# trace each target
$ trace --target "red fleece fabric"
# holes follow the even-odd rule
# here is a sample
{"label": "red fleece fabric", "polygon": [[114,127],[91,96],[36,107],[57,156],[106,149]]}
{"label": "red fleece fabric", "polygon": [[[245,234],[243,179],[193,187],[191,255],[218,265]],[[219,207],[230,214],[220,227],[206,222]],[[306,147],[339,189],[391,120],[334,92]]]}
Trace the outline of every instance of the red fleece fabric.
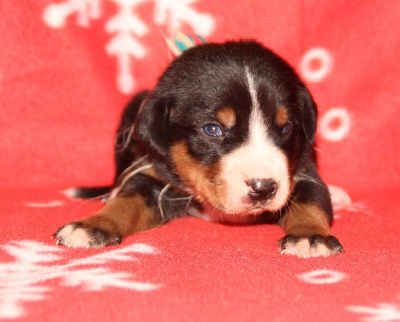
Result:
{"label": "red fleece fabric", "polygon": [[[400,48],[400,3],[396,1],[331,1],[311,0],[295,1],[217,0],[211,1],[53,0],[21,1],[3,0],[0,5],[0,152],[0,201],[2,212],[0,219],[0,319],[69,321],[73,319],[111,321],[118,320],[157,321],[351,321],[366,318],[375,321],[400,321],[400,255],[398,243],[399,211],[398,203],[399,172],[400,66],[398,59]],[[68,249],[55,246],[50,236],[60,225],[92,214],[102,206],[99,202],[70,200],[61,191],[74,186],[110,184],[113,176],[113,149],[114,134],[121,110],[135,91],[152,87],[172,57],[163,39],[177,29],[203,36],[209,41],[221,42],[228,39],[253,38],[276,51],[293,65],[308,85],[319,107],[318,156],[321,175],[327,183],[342,188],[352,198],[338,205],[332,232],[342,243],[346,252],[329,258],[302,259],[280,255],[276,242],[284,235],[279,227],[266,225],[230,226],[209,223],[197,218],[178,219],[159,228],[126,239],[120,246],[97,250]]]}

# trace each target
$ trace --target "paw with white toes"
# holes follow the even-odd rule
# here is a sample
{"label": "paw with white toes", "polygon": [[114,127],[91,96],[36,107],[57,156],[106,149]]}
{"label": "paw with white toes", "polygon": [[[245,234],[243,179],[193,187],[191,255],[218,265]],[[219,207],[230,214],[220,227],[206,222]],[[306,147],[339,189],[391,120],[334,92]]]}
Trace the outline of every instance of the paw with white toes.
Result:
{"label": "paw with white toes", "polygon": [[304,258],[324,256],[325,257],[335,254],[338,254],[344,251],[342,246],[336,237],[330,235],[330,236],[325,237],[321,235],[315,235],[307,237],[301,237],[297,236],[287,235],[278,242],[281,247],[281,254],[285,254],[294,255]]}
{"label": "paw with white toes", "polygon": [[68,247],[75,248],[96,248],[103,247],[111,245],[120,244],[122,240],[121,236],[111,234],[111,233],[101,229],[86,226],[80,222],[70,223],[60,228],[54,233],[52,237],[57,239],[56,244],[64,245]]}

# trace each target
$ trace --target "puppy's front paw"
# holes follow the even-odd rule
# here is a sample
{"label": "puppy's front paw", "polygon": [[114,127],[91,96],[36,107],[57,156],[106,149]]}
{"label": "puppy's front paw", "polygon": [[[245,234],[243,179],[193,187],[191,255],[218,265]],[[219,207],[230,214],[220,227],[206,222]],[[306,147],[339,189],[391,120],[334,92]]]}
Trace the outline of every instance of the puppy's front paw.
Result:
{"label": "puppy's front paw", "polygon": [[281,254],[286,254],[295,255],[299,257],[305,258],[323,256],[327,257],[331,255],[340,253],[344,251],[340,243],[337,238],[331,235],[327,237],[323,237],[322,235],[315,235],[307,237],[304,237],[288,235],[281,239],[278,243],[281,247]]}
{"label": "puppy's front paw", "polygon": [[104,230],[92,227],[87,226],[80,222],[76,222],[74,223],[70,223],[60,228],[54,233],[52,237],[57,239],[57,245],[59,244],[74,248],[98,248],[116,244],[120,244],[122,239],[120,235],[114,235]]}

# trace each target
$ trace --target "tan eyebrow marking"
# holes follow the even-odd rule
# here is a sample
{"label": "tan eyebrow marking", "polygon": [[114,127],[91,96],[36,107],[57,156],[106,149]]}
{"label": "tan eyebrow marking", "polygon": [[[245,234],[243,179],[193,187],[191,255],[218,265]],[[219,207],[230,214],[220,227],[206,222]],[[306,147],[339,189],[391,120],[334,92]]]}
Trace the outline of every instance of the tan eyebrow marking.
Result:
{"label": "tan eyebrow marking", "polygon": [[276,114],[276,122],[278,126],[282,126],[285,125],[288,120],[289,117],[287,108],[283,107],[278,107]]}
{"label": "tan eyebrow marking", "polygon": [[217,120],[227,128],[231,128],[235,125],[236,121],[236,117],[235,113],[233,109],[229,107],[225,107],[217,112]]}

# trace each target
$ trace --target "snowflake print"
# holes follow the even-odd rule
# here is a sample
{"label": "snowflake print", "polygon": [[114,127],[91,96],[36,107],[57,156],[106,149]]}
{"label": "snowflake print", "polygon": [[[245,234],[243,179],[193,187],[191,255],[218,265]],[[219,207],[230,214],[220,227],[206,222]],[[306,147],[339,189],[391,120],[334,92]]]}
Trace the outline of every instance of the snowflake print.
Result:
{"label": "snowflake print", "polygon": [[356,306],[348,306],[346,309],[354,313],[363,314],[363,321],[400,321],[400,308],[394,304],[382,303],[377,306],[379,307]]}
{"label": "snowflake print", "polygon": [[57,28],[64,27],[66,19],[70,14],[76,13],[77,17],[77,24],[80,26],[85,27],[89,26],[90,19],[98,19],[100,16],[100,0],[69,0],[58,4],[52,4],[48,6],[45,10],[43,17],[47,25],[53,28]]}
{"label": "snowflake print", "polygon": [[[146,24],[135,11],[141,4],[150,2],[154,4],[154,9],[153,20],[155,24],[165,26],[169,34],[172,34],[180,28],[184,24],[192,28],[194,32],[204,37],[210,35],[214,28],[214,21],[210,15],[198,12],[191,6],[198,0],[107,0],[117,5],[117,11],[116,15],[110,18],[105,25],[105,29],[107,33],[111,34],[111,38],[106,47],[106,51],[108,55],[116,57],[118,73],[116,81],[118,89],[123,93],[128,94],[132,92],[135,87],[135,82],[132,72],[132,63],[133,59],[142,59],[146,54],[146,50],[140,39],[148,33],[149,28]],[[77,21],[77,25],[84,27],[88,27],[91,21],[101,17],[101,0],[66,0],[56,4],[52,4],[45,8],[43,14],[43,18],[46,24],[52,28],[60,28],[64,27],[68,17],[75,14]]]}
{"label": "snowflake print", "polygon": [[16,260],[6,263],[0,263],[0,318],[17,318],[26,314],[22,303],[43,300],[52,292],[52,287],[43,285],[48,281],[55,280],[59,281],[62,286],[82,287],[88,291],[98,291],[108,287],[114,287],[136,291],[149,291],[157,289],[160,285],[132,280],[132,274],[124,272],[114,272],[107,266],[110,262],[121,261],[137,261],[136,255],[142,254],[149,255],[158,254],[153,247],[143,244],[136,244],[86,257],[71,260],[65,264],[61,264],[63,250],[55,246],[51,246],[38,242],[24,240],[26,241],[15,241],[1,247]]}

